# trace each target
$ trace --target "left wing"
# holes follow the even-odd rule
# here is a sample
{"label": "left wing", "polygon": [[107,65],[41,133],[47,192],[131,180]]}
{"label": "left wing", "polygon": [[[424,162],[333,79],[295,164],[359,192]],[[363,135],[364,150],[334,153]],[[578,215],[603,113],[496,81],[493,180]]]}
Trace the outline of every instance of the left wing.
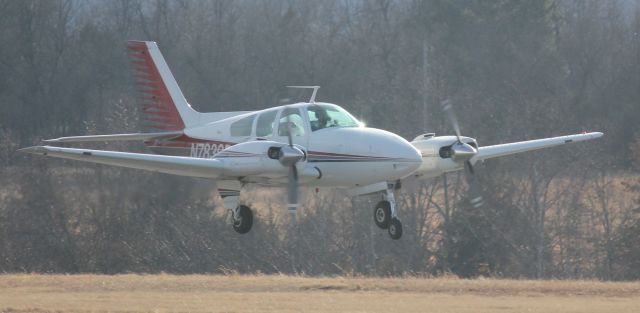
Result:
{"label": "left wing", "polygon": [[549,138],[526,141],[479,147],[477,153],[469,160],[473,165],[478,161],[530,151],[577,142],[595,139],[603,136],[603,133],[599,132],[588,133],[564,136]]}
{"label": "left wing", "polygon": [[169,139],[181,136],[184,133],[181,131],[174,131],[172,132],[139,133],[120,134],[100,135],[75,136],[67,137],[63,137],[52,139],[47,139],[43,142],[53,143],[64,142],[85,142],[108,141],[123,141],[142,140]]}
{"label": "left wing", "polygon": [[205,159],[186,157],[147,154],[109,151],[58,147],[48,146],[35,146],[17,150],[19,151],[34,154],[97,163],[158,172],[177,175],[186,176],[208,178],[217,178],[223,175],[226,168],[221,160],[213,159]]}

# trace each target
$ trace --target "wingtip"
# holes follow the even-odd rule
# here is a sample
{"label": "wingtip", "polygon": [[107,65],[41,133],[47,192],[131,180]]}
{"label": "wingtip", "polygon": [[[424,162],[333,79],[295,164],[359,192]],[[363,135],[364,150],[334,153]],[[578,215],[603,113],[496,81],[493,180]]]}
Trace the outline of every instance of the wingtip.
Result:
{"label": "wingtip", "polygon": [[60,138],[56,138],[52,139],[46,139],[42,140],[43,142],[48,143],[55,143],[60,141]]}
{"label": "wingtip", "polygon": [[589,138],[594,139],[596,139],[602,137],[604,134],[601,132],[590,132],[585,134],[589,136]]}
{"label": "wingtip", "polygon": [[17,150],[17,152],[23,153],[36,154],[42,154],[46,153],[47,149],[43,146],[32,146],[30,147],[22,148]]}
{"label": "wingtip", "polygon": [[581,134],[591,139],[599,138],[603,136],[604,134],[601,132],[591,132],[583,131]]}

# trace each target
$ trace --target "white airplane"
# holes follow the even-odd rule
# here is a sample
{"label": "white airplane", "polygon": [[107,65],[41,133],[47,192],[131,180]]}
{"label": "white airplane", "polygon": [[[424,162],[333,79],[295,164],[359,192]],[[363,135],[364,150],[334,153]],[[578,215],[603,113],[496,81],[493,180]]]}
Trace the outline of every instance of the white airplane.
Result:
{"label": "white airplane", "polygon": [[[289,208],[293,214],[298,206],[297,193],[298,186],[346,188],[351,195],[378,194],[382,197],[374,209],[374,221],[381,229],[387,229],[392,239],[400,239],[403,228],[397,213],[394,194],[402,180],[411,176],[427,178],[466,168],[472,175],[474,163],[492,158],[598,138],[604,134],[596,132],[489,146],[478,146],[476,139],[461,136],[458,124],[450,104],[446,103],[444,108],[456,132],[455,136],[420,135],[410,142],[391,132],[367,127],[338,105],[315,101],[318,86],[291,86],[298,88],[311,88],[313,92],[309,101],[254,111],[203,113],[195,112],[186,100],[155,42],[141,41],[129,41],[128,48],[131,54],[142,113],[147,131],[142,133],[65,137],[44,141],[49,143],[142,140],[154,154],[148,154],[48,146],[38,146],[20,149],[24,152],[48,156],[152,171],[177,175],[207,178],[217,181],[218,191],[228,209],[232,211],[233,229],[239,233],[247,233],[253,225],[253,214],[250,208],[239,202],[239,197],[245,186],[252,184],[273,187],[287,187]],[[481,204],[481,196],[471,200],[474,205]]]}

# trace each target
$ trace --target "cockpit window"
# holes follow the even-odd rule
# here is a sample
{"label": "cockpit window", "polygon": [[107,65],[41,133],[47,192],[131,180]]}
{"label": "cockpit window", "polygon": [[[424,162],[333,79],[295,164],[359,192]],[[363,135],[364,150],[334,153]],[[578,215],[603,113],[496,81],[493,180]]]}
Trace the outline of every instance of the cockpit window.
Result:
{"label": "cockpit window", "polygon": [[330,127],[358,127],[359,125],[358,121],[353,118],[349,113],[339,107],[330,105],[315,104],[308,106],[308,113],[312,131],[314,131]]}
{"label": "cockpit window", "polygon": [[275,124],[275,118],[278,110],[271,110],[265,112],[261,114],[258,118],[256,129],[256,136],[261,137],[272,136]]}
{"label": "cockpit window", "polygon": [[251,135],[252,127],[255,116],[256,115],[253,115],[246,117],[234,122],[230,125],[230,135],[234,137],[240,137],[249,136]]}
{"label": "cockpit window", "polygon": [[299,109],[295,108],[287,108],[283,110],[283,111],[279,120],[279,124],[278,131],[279,136],[287,136],[289,127],[293,136],[304,136],[305,132],[304,127],[304,122],[300,113]]}

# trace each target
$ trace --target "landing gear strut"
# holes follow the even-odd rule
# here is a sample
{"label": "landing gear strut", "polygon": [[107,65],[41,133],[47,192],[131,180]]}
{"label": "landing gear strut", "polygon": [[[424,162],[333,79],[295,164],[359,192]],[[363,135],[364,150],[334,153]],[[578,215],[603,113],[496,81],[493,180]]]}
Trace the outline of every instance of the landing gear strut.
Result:
{"label": "landing gear strut", "polygon": [[240,205],[233,210],[233,217],[232,215],[233,222],[233,227],[236,232],[242,234],[249,232],[252,226],[253,220],[253,214],[250,208],[244,205]]}
{"label": "landing gear strut", "polygon": [[395,240],[400,239],[402,235],[402,225],[396,214],[396,207],[394,191],[395,184],[389,184],[385,194],[385,200],[378,202],[374,210],[374,221],[377,226],[383,229],[387,229],[391,238]]}

